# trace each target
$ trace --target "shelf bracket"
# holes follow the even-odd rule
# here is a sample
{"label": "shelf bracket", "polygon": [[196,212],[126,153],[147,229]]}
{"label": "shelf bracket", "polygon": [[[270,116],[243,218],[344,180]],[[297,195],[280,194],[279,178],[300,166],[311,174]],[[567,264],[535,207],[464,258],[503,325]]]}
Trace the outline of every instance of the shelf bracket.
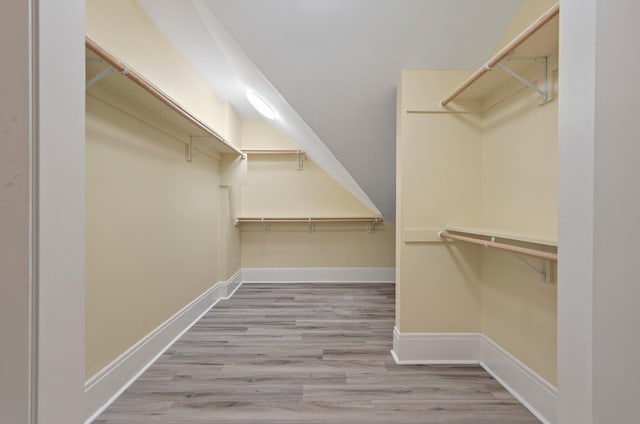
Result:
{"label": "shelf bracket", "polygon": [[297,171],[302,171],[303,169],[303,155],[302,151],[298,150],[297,150],[296,154],[297,160]]}
{"label": "shelf bracket", "polygon": [[375,232],[375,225],[376,223],[372,221],[368,223],[368,232],[371,233]]}
{"label": "shelf bracket", "polygon": [[188,162],[192,162],[194,158],[201,154],[205,153],[208,148],[215,143],[215,139],[210,141],[203,149],[198,149],[198,151],[194,152],[193,143],[193,139],[200,138],[211,138],[211,136],[190,136],[189,138],[189,142],[187,152],[187,160]]}
{"label": "shelf bracket", "polygon": [[114,67],[113,66],[109,66],[90,79],[90,80],[86,82],[86,89],[88,89],[95,84],[105,77],[113,71],[114,71]]}
{"label": "shelf bracket", "polygon": [[[515,253],[511,254],[528,266],[540,275],[540,281],[550,282],[550,263],[548,264],[549,261],[546,259],[541,259],[541,267],[539,268],[535,265],[530,262],[519,254]],[[491,236],[490,242],[495,242],[497,237]]]}
{"label": "shelf bracket", "polygon": [[547,263],[548,261],[544,259],[541,260],[541,267],[539,268],[531,263],[520,255],[514,253],[514,256],[531,268],[537,272],[540,276],[541,281],[550,282],[550,268]]}
{"label": "shelf bracket", "polygon": [[315,224],[313,223],[311,218],[309,218],[308,221],[308,231],[310,234],[314,232],[315,228]]}
{"label": "shelf bracket", "polygon": [[540,95],[544,104],[548,99],[548,61],[547,57],[508,57],[506,61],[530,61],[542,63],[543,67],[542,88],[540,88],[534,83],[504,65],[500,63],[496,65],[504,71]]}
{"label": "shelf bracket", "polygon": [[270,224],[267,222],[265,222],[264,218],[261,219],[262,223],[263,229],[264,234],[268,234],[270,230]]}

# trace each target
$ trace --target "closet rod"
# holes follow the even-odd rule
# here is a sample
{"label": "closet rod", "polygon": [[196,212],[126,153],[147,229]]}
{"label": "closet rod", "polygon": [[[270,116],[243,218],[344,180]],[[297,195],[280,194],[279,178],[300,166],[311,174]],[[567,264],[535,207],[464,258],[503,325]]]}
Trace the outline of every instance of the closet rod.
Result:
{"label": "closet rod", "polygon": [[361,222],[370,223],[380,223],[384,222],[384,219],[380,217],[374,217],[370,218],[236,218],[236,224],[247,223],[363,223]]}
{"label": "closet rod", "polygon": [[493,248],[506,251],[513,253],[522,254],[534,257],[548,260],[557,261],[558,257],[556,253],[553,253],[510,245],[482,239],[463,236],[452,234],[446,231],[441,231],[439,234],[440,238],[456,240]]}
{"label": "closet rod", "polygon": [[90,50],[110,65],[117,71],[131,80],[150,94],[162,103],[205,132],[218,140],[227,147],[242,157],[242,152],[238,149],[229,143],[220,135],[178,104],[136,72],[130,69],[88,37],[85,37],[85,42],[86,48]]}
{"label": "closet rod", "polygon": [[515,49],[522,44],[547,23],[559,14],[559,3],[558,2],[528,27],[514,39],[496,54],[482,67],[475,72],[452,93],[440,102],[440,106],[444,107],[458,96],[481,77],[495,66]]}

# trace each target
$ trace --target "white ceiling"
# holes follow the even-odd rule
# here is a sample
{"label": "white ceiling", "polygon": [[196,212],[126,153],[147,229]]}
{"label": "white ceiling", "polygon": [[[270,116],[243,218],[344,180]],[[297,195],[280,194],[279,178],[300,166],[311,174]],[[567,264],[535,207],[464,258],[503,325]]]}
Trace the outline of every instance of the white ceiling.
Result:
{"label": "white ceiling", "polygon": [[246,87],[252,87],[275,106],[280,118],[272,124],[306,151],[322,167],[354,194],[389,220],[395,220],[395,89],[401,69],[475,69],[489,58],[522,0],[158,0],[137,0],[147,13],[209,83],[220,98],[230,102],[243,117],[258,117],[245,98]]}

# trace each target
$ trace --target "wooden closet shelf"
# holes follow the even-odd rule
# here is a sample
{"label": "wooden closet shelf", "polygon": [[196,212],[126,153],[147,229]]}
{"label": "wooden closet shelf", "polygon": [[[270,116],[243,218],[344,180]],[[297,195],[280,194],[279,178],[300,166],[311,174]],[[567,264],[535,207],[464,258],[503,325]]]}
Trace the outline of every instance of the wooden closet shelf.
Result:
{"label": "wooden closet shelf", "polygon": [[144,116],[152,115],[165,122],[169,123],[188,138],[208,138],[216,141],[210,145],[215,150],[221,153],[230,153],[242,156],[242,152],[227,141],[218,133],[188,111],[140,74],[123,63],[88,37],[85,37],[86,53],[86,70],[87,92],[103,100],[124,99],[139,113],[140,119],[145,120]]}
{"label": "wooden closet shelf", "polygon": [[[455,99],[464,100],[478,100],[486,97],[505,84],[512,77],[506,72],[495,68],[503,61],[512,58],[536,58],[547,57],[558,49],[559,27],[559,2],[540,17],[477,70],[448,96],[439,103],[443,108]],[[509,69],[520,74],[532,63],[526,61],[516,60],[509,62]],[[482,83],[476,83],[481,79]]]}
{"label": "wooden closet shelf", "polygon": [[289,149],[242,149],[243,153],[251,155],[299,155],[297,154],[303,155],[307,155],[303,150]]}
{"label": "wooden closet shelf", "polygon": [[383,223],[384,219],[381,217],[355,217],[333,218],[308,218],[236,218],[236,225],[247,223],[320,223]]}

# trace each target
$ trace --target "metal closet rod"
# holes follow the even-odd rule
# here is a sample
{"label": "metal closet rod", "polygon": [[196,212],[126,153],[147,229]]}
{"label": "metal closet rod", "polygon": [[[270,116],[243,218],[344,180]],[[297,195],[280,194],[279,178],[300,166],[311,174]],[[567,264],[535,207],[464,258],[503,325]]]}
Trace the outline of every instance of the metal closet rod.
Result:
{"label": "metal closet rod", "polygon": [[137,72],[130,69],[88,37],[85,37],[85,44],[87,48],[110,65],[117,71],[131,80],[158,100],[190,122],[204,131],[211,136],[217,139],[223,144],[238,154],[242,155],[241,151],[229,143],[219,134],[190,113],[160,90],[141,76]]}
{"label": "metal closet rod", "polygon": [[384,219],[380,217],[358,217],[354,218],[236,218],[236,224],[247,223],[353,223],[359,223],[363,222],[370,223],[380,223],[384,222]]}
{"label": "metal closet rod", "polygon": [[486,64],[475,72],[451,94],[440,102],[440,106],[444,107],[458,96],[481,77],[495,66],[515,49],[522,44],[547,23],[552,19],[559,14],[559,3],[558,2],[528,27],[508,44],[491,58]]}
{"label": "metal closet rod", "polygon": [[446,231],[441,231],[439,234],[440,238],[462,241],[474,244],[506,251],[513,253],[526,255],[534,257],[553,261],[557,261],[558,257],[557,253],[553,253],[505,244],[503,243],[499,243],[478,238],[474,238],[450,233]]}

